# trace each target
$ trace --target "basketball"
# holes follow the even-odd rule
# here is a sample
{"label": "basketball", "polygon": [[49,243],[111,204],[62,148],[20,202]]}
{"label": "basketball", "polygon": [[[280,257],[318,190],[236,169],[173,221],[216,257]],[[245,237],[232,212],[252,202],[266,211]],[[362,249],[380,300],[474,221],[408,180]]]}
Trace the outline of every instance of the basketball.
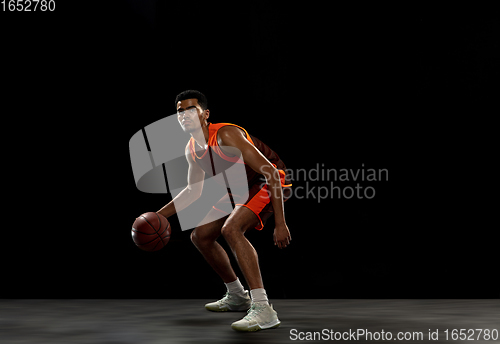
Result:
{"label": "basketball", "polygon": [[134,222],[132,228],[132,238],[135,244],[141,249],[150,252],[157,251],[164,247],[169,241],[171,232],[170,225],[166,218],[162,215],[154,212],[148,212],[139,216]]}

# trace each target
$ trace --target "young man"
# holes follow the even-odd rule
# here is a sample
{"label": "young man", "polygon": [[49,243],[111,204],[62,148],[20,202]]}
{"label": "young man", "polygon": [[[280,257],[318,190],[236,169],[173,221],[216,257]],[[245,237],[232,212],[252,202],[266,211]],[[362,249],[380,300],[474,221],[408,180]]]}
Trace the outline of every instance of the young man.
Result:
{"label": "young man", "polygon": [[[245,236],[246,231],[255,228],[260,230],[267,219],[274,213],[275,222],[274,241],[279,248],[284,248],[290,243],[291,237],[285,221],[283,206],[284,196],[289,195],[290,190],[285,181],[285,166],[277,154],[260,140],[248,134],[246,130],[234,124],[224,123],[214,124],[207,122],[210,112],[207,107],[206,97],[198,91],[188,90],[177,95],[175,102],[178,116],[178,120],[183,130],[192,136],[185,149],[185,155],[189,165],[187,187],[158,212],[168,218],[177,212],[187,207],[201,196],[205,172],[210,176],[217,174],[214,168],[214,163],[220,166],[238,163],[244,163],[248,185],[248,198],[241,199],[242,203],[238,203],[238,195],[233,195],[229,192],[211,209],[198,227],[192,231],[191,240],[226,285],[227,293],[221,300],[204,305],[210,311],[248,311],[247,315],[242,319],[233,323],[232,328],[239,331],[254,331],[277,327],[281,324],[277,314],[269,303],[260,272],[257,252]],[[232,268],[227,253],[216,240],[222,234],[229,245],[250,288],[250,296],[244,288]],[[224,214],[220,214],[230,201],[233,206]]]}

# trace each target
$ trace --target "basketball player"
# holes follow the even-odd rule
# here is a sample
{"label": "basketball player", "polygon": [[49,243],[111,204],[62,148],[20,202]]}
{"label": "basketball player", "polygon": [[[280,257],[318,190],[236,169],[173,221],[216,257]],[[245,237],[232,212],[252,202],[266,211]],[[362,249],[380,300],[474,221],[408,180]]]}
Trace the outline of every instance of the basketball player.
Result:
{"label": "basketball player", "polygon": [[[206,97],[198,91],[189,90],[178,94],[175,101],[179,123],[183,130],[192,136],[185,149],[185,155],[189,165],[187,187],[158,212],[167,218],[186,207],[201,196],[205,174],[214,175],[213,164],[234,164],[240,153],[244,162],[249,190],[248,198],[243,204],[238,204],[238,196],[229,193],[224,197],[209,211],[201,225],[194,229],[191,235],[191,240],[217,274],[221,277],[227,288],[227,293],[221,300],[205,305],[206,309],[213,311],[248,311],[245,317],[231,325],[233,329],[240,331],[254,331],[278,327],[280,323],[277,313],[269,303],[260,272],[257,252],[244,235],[251,228],[262,229],[267,219],[274,213],[275,224],[274,242],[280,249],[290,244],[291,236],[285,221],[283,206],[284,196],[288,196],[290,191],[289,186],[285,182],[285,166],[276,153],[258,139],[248,134],[246,130],[234,124],[224,123],[214,124],[207,122],[210,115]],[[222,234],[230,247],[251,290],[245,290],[232,268],[227,253],[216,240]],[[225,216],[221,213],[229,202],[237,204]]]}

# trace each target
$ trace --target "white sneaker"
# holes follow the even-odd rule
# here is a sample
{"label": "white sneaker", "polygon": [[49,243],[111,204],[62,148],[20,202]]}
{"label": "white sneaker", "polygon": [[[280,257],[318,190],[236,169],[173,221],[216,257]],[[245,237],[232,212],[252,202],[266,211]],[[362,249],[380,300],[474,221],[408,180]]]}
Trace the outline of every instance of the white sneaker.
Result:
{"label": "white sneaker", "polygon": [[234,322],[231,326],[234,330],[241,331],[256,331],[273,328],[277,328],[281,323],[277,316],[277,312],[273,310],[273,306],[261,303],[253,303],[246,316],[241,320]]}
{"label": "white sneaker", "polygon": [[229,294],[229,292],[226,293],[222,299],[215,302],[209,303],[205,305],[205,308],[210,311],[218,312],[231,311],[247,311],[251,306],[251,299],[247,290],[245,290],[245,299],[238,296]]}

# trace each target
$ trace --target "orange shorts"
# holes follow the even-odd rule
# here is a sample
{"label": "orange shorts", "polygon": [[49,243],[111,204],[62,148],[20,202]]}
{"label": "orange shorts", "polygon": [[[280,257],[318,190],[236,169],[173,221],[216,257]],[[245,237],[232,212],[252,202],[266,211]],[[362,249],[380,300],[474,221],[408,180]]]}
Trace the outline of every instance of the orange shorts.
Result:
{"label": "orange shorts", "polygon": [[[242,206],[246,207],[256,214],[259,220],[260,224],[254,228],[258,230],[261,230],[269,217],[273,214],[273,209],[270,197],[270,192],[264,176],[262,176],[249,185],[249,189],[248,198],[244,203],[240,202],[243,197],[230,193],[223,196],[216,204],[213,208],[226,214],[229,214],[233,208],[233,202],[235,206]],[[282,188],[283,197],[285,202],[291,195],[291,184],[285,185],[285,171],[279,170]]]}

